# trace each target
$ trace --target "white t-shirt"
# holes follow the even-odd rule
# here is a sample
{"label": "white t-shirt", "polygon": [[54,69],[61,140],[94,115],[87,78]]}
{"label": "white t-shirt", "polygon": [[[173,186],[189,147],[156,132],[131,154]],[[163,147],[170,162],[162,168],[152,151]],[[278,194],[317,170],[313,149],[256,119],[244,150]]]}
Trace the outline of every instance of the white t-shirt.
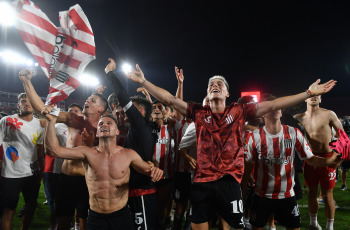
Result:
{"label": "white t-shirt", "polygon": [[25,177],[33,175],[30,166],[30,164],[38,160],[37,153],[37,144],[43,144],[43,133],[44,129],[40,126],[40,120],[34,117],[30,122],[23,120],[16,114],[4,117],[0,121],[0,141],[3,145],[4,155],[2,166],[2,170],[1,175],[7,178],[18,178]]}

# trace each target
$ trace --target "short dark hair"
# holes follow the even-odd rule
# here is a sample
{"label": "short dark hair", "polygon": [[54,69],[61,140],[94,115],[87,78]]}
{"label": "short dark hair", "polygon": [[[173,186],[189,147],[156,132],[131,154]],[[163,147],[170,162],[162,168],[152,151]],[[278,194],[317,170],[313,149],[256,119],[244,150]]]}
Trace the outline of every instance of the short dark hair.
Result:
{"label": "short dark hair", "polygon": [[136,102],[135,103],[143,108],[144,108],[145,112],[145,117],[148,121],[150,117],[152,112],[152,104],[145,98],[138,95],[131,97],[132,102]]}
{"label": "short dark hair", "polygon": [[117,119],[113,116],[109,114],[107,115],[102,115],[100,118],[100,120],[105,117],[111,118],[116,124],[118,129],[119,129],[118,123]]}
{"label": "short dark hair", "polygon": [[107,100],[108,101],[108,105],[110,109],[110,110],[114,110],[113,109],[112,105],[118,105],[118,99],[116,94],[115,93],[111,93],[113,94],[110,94]]}
{"label": "short dark hair", "polygon": [[276,99],[277,97],[271,94],[263,94],[261,97],[261,101],[260,99],[261,102],[266,101],[271,101]]}
{"label": "short dark hair", "polygon": [[105,112],[108,106],[108,102],[106,98],[101,94],[97,93],[95,93],[91,94],[99,97],[102,103],[102,105],[104,108],[105,109],[101,112],[103,113]]}
{"label": "short dark hair", "polygon": [[154,100],[152,103],[152,105],[161,103],[164,107],[166,107],[168,106],[164,103],[158,100]]}
{"label": "short dark hair", "polygon": [[238,99],[237,103],[238,105],[243,104],[252,103],[250,102],[255,102],[253,97],[249,95],[245,96],[243,96]]}
{"label": "short dark hair", "polygon": [[18,96],[18,101],[19,101],[23,98],[28,98],[26,94],[27,93],[20,93]]}
{"label": "short dark hair", "polygon": [[83,111],[83,109],[80,105],[76,103],[73,103],[68,106],[68,110],[73,107],[78,107],[81,112]]}

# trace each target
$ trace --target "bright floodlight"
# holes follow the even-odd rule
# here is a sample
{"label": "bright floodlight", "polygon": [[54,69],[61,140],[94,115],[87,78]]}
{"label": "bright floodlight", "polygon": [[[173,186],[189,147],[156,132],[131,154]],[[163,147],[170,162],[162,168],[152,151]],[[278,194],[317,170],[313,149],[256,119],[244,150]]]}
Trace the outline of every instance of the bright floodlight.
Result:
{"label": "bright floodlight", "polygon": [[40,65],[36,62],[36,63],[33,65],[37,67],[38,66]]}
{"label": "bright floodlight", "polygon": [[126,63],[122,65],[122,68],[123,72],[127,74],[128,72],[129,74],[132,68],[129,64]]}
{"label": "bright floodlight", "polygon": [[28,59],[26,63],[28,67],[29,66],[32,66],[33,65],[33,61],[29,59]]}
{"label": "bright floodlight", "polygon": [[89,74],[84,73],[84,74],[81,75],[79,79],[81,83],[85,85],[94,87],[95,86],[99,85],[99,80],[95,77]]}
{"label": "bright floodlight", "polygon": [[15,12],[14,10],[9,3],[5,2],[0,2],[0,24],[7,26],[12,26],[15,22]]}

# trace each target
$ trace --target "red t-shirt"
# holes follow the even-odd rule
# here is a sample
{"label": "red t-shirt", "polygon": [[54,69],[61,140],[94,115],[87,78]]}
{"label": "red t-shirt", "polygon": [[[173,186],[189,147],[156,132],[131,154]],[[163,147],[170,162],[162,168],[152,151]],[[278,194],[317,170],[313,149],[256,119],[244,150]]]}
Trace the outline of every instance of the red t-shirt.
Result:
{"label": "red t-shirt", "polygon": [[212,113],[212,112],[209,106],[203,107],[202,105],[194,103],[188,103],[188,117],[195,121],[197,142],[197,164],[195,172],[194,182],[208,182],[217,180],[227,174],[232,176],[240,183],[243,175],[244,165],[244,152],[242,138],[243,129],[246,120],[252,120],[255,116],[255,104],[248,104],[236,105],[233,103],[227,107],[223,113]]}

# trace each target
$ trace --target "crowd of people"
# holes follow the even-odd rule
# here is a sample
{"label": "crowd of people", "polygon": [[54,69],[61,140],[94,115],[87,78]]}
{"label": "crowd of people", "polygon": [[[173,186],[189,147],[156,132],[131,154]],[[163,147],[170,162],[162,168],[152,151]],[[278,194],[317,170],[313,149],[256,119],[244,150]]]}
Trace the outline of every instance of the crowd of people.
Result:
{"label": "crowd of people", "polygon": [[[295,95],[277,98],[269,94],[264,94],[260,102],[255,103],[252,97],[246,96],[229,105],[225,102],[229,95],[229,84],[223,76],[214,76],[209,79],[207,91],[202,104],[183,101],[184,74],[182,69],[175,67],[175,76],[179,84],[175,96],[147,80],[139,66],[127,73],[118,72],[116,62],[110,58],[105,69],[106,76],[113,93],[106,98],[103,94],[105,87],[101,86],[85,101],[84,105],[74,104],[69,105],[67,111],[60,111],[57,116],[51,114],[53,106],[44,104],[31,83],[32,73],[28,68],[18,73],[25,91],[18,96],[18,114],[5,115],[0,121],[0,143],[2,147],[1,196],[0,200],[1,222],[2,229],[12,229],[12,222],[21,192],[25,202],[22,219],[22,229],[29,229],[36,207],[41,181],[44,181],[45,192],[50,212],[50,229],[68,230],[74,221],[74,229],[122,229],[153,230],[209,229],[217,224],[219,229],[263,229],[267,224],[269,229],[275,229],[274,220],[287,229],[300,229],[301,223],[297,200],[301,198],[298,172],[302,171],[308,188],[308,204],[310,219],[309,229],[322,229],[317,219],[318,207],[318,191],[320,185],[327,219],[326,230],[334,229],[335,209],[333,193],[338,168],[341,164],[343,183],[342,190],[346,190],[346,177],[350,163],[341,156],[343,152],[328,145],[343,133],[347,118],[340,121],[334,112],[320,107],[321,95],[330,92],[337,82],[331,80],[322,84],[317,80],[307,90]],[[307,108],[304,113],[296,114],[288,120],[283,119],[281,110],[300,103],[307,103]],[[126,77],[139,84],[137,91],[144,95],[129,96],[120,81]],[[173,206],[175,211],[171,222]],[[36,111],[40,118],[33,116]],[[305,163],[302,169],[301,160]]]}

